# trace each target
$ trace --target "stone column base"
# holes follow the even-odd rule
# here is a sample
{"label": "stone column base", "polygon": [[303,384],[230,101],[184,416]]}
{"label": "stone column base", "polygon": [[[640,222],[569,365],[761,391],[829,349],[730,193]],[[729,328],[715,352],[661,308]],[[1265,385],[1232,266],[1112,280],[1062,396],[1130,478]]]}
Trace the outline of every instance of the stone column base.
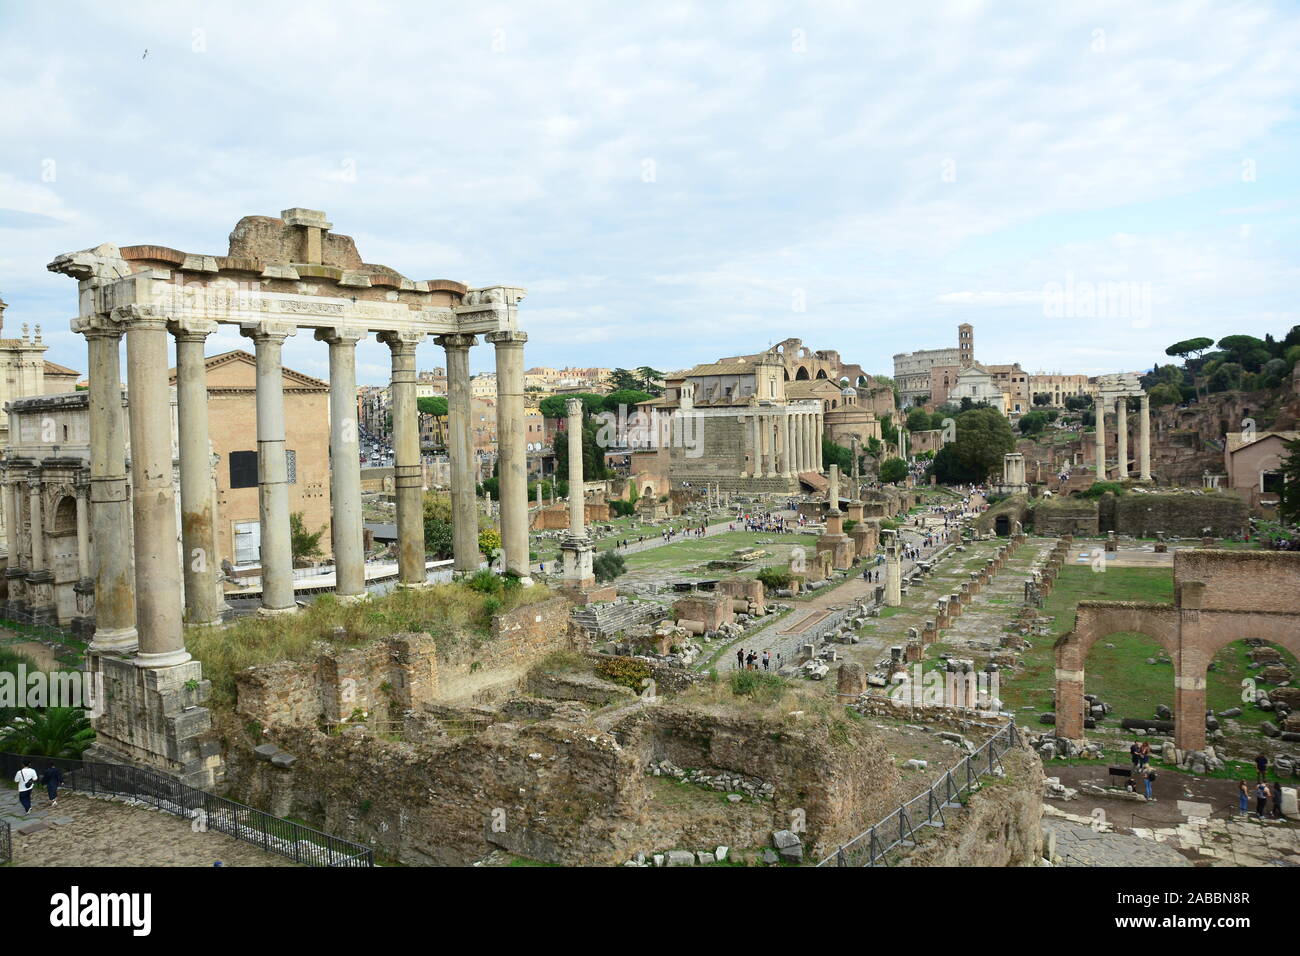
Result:
{"label": "stone column base", "polygon": [[153,668],[138,666],[135,659],[90,651],[85,664],[101,697],[103,713],[92,721],[98,738],[85,759],[139,766],[172,776],[189,786],[210,791],[225,782],[220,742],[212,729],[210,712],[201,705],[210,693],[210,683],[202,678],[201,663],[195,659],[173,667]]}

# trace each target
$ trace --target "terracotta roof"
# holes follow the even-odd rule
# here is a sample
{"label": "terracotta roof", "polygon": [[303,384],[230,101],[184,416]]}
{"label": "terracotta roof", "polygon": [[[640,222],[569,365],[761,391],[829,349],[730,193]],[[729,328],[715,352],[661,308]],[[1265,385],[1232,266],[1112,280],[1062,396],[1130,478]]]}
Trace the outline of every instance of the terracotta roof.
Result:
{"label": "terracotta roof", "polygon": [[66,367],[49,361],[45,361],[44,366],[44,370],[45,374],[65,375],[79,376],[81,374],[75,370]]}
{"label": "terracotta roof", "polygon": [[733,375],[753,373],[755,367],[753,363],[743,362],[720,362],[698,365],[682,373],[682,377],[697,377],[719,375]]}

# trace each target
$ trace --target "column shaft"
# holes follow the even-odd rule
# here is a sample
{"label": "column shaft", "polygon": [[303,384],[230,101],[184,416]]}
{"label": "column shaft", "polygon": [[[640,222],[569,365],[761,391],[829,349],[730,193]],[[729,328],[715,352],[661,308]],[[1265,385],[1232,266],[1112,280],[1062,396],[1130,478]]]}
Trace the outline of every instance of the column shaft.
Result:
{"label": "column shaft", "polygon": [[585,496],[582,439],[582,402],[577,399],[570,399],[566,401],[567,423],[568,478],[569,496],[570,534],[577,539],[585,536]]}
{"label": "column shaft", "polygon": [[43,520],[42,495],[42,481],[35,473],[29,480],[28,486],[30,499],[30,507],[31,563],[30,570],[34,572],[45,570],[45,544]]}
{"label": "column shaft", "polygon": [[176,342],[176,368],[180,470],[181,526],[184,557],[183,569],[186,621],[195,624],[218,623],[221,619],[221,605],[218,598],[217,573],[220,560],[216,547],[216,519],[210,494],[212,463],[209,437],[208,400],[204,351],[206,339],[216,328],[216,322],[186,320],[170,323]]}
{"label": "column shaft", "polygon": [[136,582],[136,616],[139,634],[139,652],[135,661],[138,666],[160,668],[183,664],[191,659],[185,648],[182,621],[182,583],[176,553],[178,537],[173,471],[171,404],[168,377],[168,332],[163,315],[147,306],[130,306],[117,310],[128,321],[127,350],[132,498]]}
{"label": "column shaft", "polygon": [[137,648],[135,581],[131,548],[131,505],[128,499],[125,451],[127,438],[120,373],[120,344],[125,327],[121,320],[105,313],[73,320],[73,330],[86,336],[88,351],[88,400],[90,443],[90,516],[94,546],[95,631],[89,648],[94,651],[131,652]]}
{"label": "column shaft", "polygon": [[336,594],[343,599],[353,599],[365,593],[365,561],[361,504],[361,489],[356,394],[356,343],[367,336],[365,331],[349,329],[320,329],[315,337],[328,343],[330,371],[330,421],[331,531],[336,573]]}
{"label": "column shaft", "polygon": [[1139,437],[1139,473],[1142,481],[1151,481],[1150,448],[1150,419],[1149,398],[1145,391],[1140,398]]}
{"label": "column shaft", "polygon": [[470,431],[471,399],[469,364],[469,350],[476,342],[475,335],[441,335],[436,341],[445,349],[448,381],[448,436],[447,445],[450,469],[450,489],[453,528],[454,570],[457,574],[472,573],[478,569],[480,562],[478,546],[478,521],[472,444]]}
{"label": "column shaft", "polygon": [[392,375],[390,391],[392,397],[395,488],[399,558],[399,582],[406,585],[424,585],[427,581],[423,525],[423,475],[420,461],[419,430],[416,381],[416,346],[424,337],[423,333],[404,333],[386,332],[379,336],[390,348]]}
{"label": "column shaft", "polygon": [[243,326],[241,333],[254,340],[256,357],[256,401],[258,461],[262,597],[261,612],[266,613],[286,612],[296,608],[293,580],[291,532],[283,388],[282,346],[285,339],[297,330],[286,324],[266,323]]}
{"label": "column shaft", "polygon": [[751,417],[751,436],[752,454],[750,476],[759,478],[762,474],[762,465],[761,461],[762,451],[761,429],[759,416],[756,411]]}
{"label": "column shaft", "polygon": [[1117,450],[1117,461],[1118,465],[1117,476],[1120,480],[1127,479],[1128,473],[1127,397],[1120,397],[1116,402]]}
{"label": "column shaft", "polygon": [[1106,463],[1105,432],[1105,402],[1099,397],[1095,403],[1096,435],[1096,481],[1105,481],[1107,476]]}
{"label": "column shaft", "polygon": [[505,568],[530,584],[527,497],[527,465],[524,426],[524,345],[528,335],[517,331],[500,331],[484,336],[495,348],[497,380],[497,422],[500,523]]}
{"label": "column shaft", "polygon": [[90,551],[89,516],[89,486],[79,481],[76,487],[76,497],[77,555],[78,575],[79,581],[84,581],[91,576]]}

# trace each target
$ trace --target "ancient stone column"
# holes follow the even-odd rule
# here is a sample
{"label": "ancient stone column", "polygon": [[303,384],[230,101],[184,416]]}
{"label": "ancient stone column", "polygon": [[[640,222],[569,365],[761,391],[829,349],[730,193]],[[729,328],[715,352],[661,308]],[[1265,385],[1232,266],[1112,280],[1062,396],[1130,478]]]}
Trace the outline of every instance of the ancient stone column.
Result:
{"label": "ancient stone column", "polygon": [[779,418],[779,428],[778,435],[781,452],[781,459],[779,472],[782,476],[789,477],[794,471],[792,460],[794,450],[791,439],[790,415],[783,411]]}
{"label": "ancient stone column", "polygon": [[205,341],[217,328],[216,322],[193,319],[172,320],[168,325],[176,341],[176,370],[180,474],[181,528],[184,558],[183,569],[186,622],[203,625],[220,623],[222,609],[216,586],[219,558],[216,547],[216,519],[210,494],[211,466],[205,356]]}
{"label": "ancient stone column", "polygon": [[103,313],[73,320],[72,330],[86,337],[88,350],[91,521],[95,553],[95,628],[90,651],[124,653],[137,649],[135,581],[131,548],[131,505],[128,499],[125,450],[127,434],[124,419],[120,371],[120,342],[126,327],[119,317]]}
{"label": "ancient stone column", "polygon": [[423,586],[427,581],[424,544],[422,471],[420,459],[416,363],[416,347],[424,338],[424,332],[381,332],[378,338],[390,347],[392,374],[390,392],[392,398],[395,493],[398,546],[399,584],[409,586]]}
{"label": "ancient stone column", "polygon": [[890,537],[886,549],[886,563],[885,590],[883,598],[884,605],[892,607],[901,606],[901,559],[898,533],[894,532]]}
{"label": "ancient stone column", "polygon": [[1105,441],[1105,415],[1106,409],[1104,399],[1099,395],[1095,403],[1096,434],[1096,481],[1105,481],[1107,476]]}
{"label": "ancient stone column", "polygon": [[764,416],[764,435],[767,448],[766,476],[770,478],[778,477],[777,447],[778,429],[775,416],[770,413]]}
{"label": "ancient stone column", "polygon": [[524,344],[527,340],[526,333],[518,331],[499,331],[487,334],[484,338],[495,347],[497,382],[497,414],[500,523],[505,569],[517,574],[525,585],[530,584],[527,496],[527,468],[524,424]]}
{"label": "ancient stone column", "polygon": [[1117,451],[1117,461],[1118,465],[1117,476],[1120,480],[1127,479],[1128,472],[1127,396],[1121,396],[1116,401]]}
{"label": "ancient stone column", "polygon": [[1140,397],[1139,438],[1139,476],[1142,481],[1151,481],[1150,454],[1150,422],[1149,397],[1144,391]]}
{"label": "ancient stone column", "polygon": [[135,549],[136,609],[140,648],[134,662],[139,667],[164,668],[186,663],[192,658],[185,648],[182,618],[182,580],[176,552],[178,537],[173,471],[171,405],[168,378],[168,334],[165,316],[154,307],[134,305],[115,310],[115,315],[126,321],[133,529]]}
{"label": "ancient stone column", "polygon": [[828,502],[829,510],[835,513],[839,512],[840,497],[839,492],[839,469],[837,464],[831,464],[829,471],[829,479]]}
{"label": "ancient stone column", "polygon": [[795,411],[789,413],[791,423],[792,469],[795,474],[802,473],[805,469],[804,457],[806,449],[803,433],[803,416],[801,412]]}
{"label": "ancient stone column", "polygon": [[26,570],[23,566],[21,528],[21,493],[18,480],[12,476],[12,472],[6,471],[6,478],[4,487],[8,549],[7,565],[5,573],[8,589],[7,607],[12,611],[21,612],[26,611],[25,598],[26,593],[25,582]]}
{"label": "ancient stone column", "polygon": [[819,413],[814,416],[815,423],[814,428],[813,444],[814,452],[814,471],[820,472],[822,469],[822,437],[824,429],[824,415]]}
{"label": "ancient stone column", "polygon": [[454,561],[453,569],[456,574],[474,573],[479,567],[477,498],[474,477],[473,447],[470,428],[471,406],[471,392],[469,366],[469,349],[477,343],[474,335],[460,334],[446,334],[434,340],[445,350],[448,381],[448,435],[447,446],[450,469],[450,489],[452,512]]}
{"label": "ancient stone column", "polygon": [[570,534],[577,539],[585,536],[585,499],[582,439],[582,402],[578,399],[568,399],[565,405],[567,416],[568,456],[568,471]]}
{"label": "ancient stone column", "polygon": [[89,483],[79,479],[75,485],[76,522],[77,534],[77,561],[79,582],[83,582],[91,577],[89,517]]}
{"label": "ancient stone column", "polygon": [[30,571],[34,573],[45,570],[45,534],[43,520],[42,495],[42,481],[38,474],[33,471],[28,480],[31,550],[31,560]]}
{"label": "ancient stone column", "polygon": [[751,433],[752,455],[750,476],[756,478],[763,475],[762,461],[762,442],[760,416],[756,411],[751,417]]}
{"label": "ancient stone column", "polygon": [[330,374],[330,441],[331,529],[336,575],[336,596],[345,602],[357,600],[365,594],[365,559],[362,514],[358,424],[356,420],[356,344],[367,336],[366,330],[357,328],[316,329],[315,338],[328,343]]}
{"label": "ancient stone column", "polygon": [[283,388],[282,346],[286,338],[297,331],[288,323],[247,323],[241,327],[241,334],[254,340],[256,357],[256,424],[258,455],[262,602],[259,612],[266,614],[291,612],[296,609],[293,579]]}

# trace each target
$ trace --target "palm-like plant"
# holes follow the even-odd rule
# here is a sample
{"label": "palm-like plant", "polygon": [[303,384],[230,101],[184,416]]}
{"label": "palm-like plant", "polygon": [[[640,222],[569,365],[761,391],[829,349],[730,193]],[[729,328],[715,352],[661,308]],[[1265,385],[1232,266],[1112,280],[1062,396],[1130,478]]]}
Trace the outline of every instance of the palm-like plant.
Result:
{"label": "palm-like plant", "polygon": [[52,707],[43,709],[25,708],[21,720],[14,721],[12,732],[2,739],[5,750],[18,754],[53,757],[78,758],[94,740],[95,733],[83,709],[69,707]]}

